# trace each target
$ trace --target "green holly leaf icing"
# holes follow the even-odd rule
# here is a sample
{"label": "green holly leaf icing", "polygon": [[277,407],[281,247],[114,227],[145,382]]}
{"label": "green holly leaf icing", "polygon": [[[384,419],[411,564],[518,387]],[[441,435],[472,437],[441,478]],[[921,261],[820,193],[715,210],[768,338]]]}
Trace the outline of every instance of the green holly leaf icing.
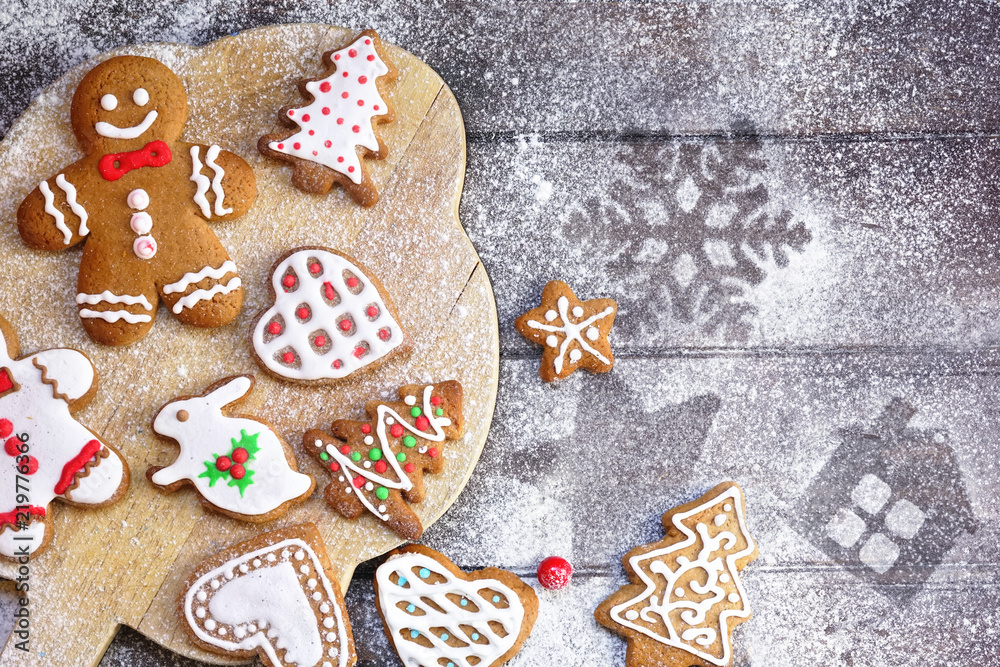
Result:
{"label": "green holly leaf icing", "polygon": [[240,447],[246,449],[249,455],[249,459],[254,459],[256,454],[260,449],[261,446],[257,445],[257,440],[260,434],[259,432],[252,435],[249,435],[246,430],[241,430],[241,437],[239,441],[232,437],[232,451]]}
{"label": "green holly leaf icing", "polygon": [[238,487],[242,498],[244,494],[246,487],[253,483],[251,479],[255,473],[255,472],[246,468],[244,477],[240,479],[231,478],[228,484],[230,487],[234,486]]}
{"label": "green holly leaf icing", "polygon": [[211,460],[203,462],[206,467],[206,471],[202,473],[197,477],[202,478],[209,478],[209,487],[213,487],[218,480],[226,477],[228,473],[217,468],[215,462],[219,455],[213,454]]}

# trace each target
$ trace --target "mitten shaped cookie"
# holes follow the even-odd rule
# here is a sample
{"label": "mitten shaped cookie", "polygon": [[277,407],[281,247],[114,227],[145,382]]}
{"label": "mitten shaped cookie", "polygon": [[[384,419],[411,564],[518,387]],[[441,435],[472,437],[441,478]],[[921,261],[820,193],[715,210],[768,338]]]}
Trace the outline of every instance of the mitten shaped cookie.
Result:
{"label": "mitten shaped cookie", "polygon": [[325,498],[342,515],[350,519],[356,519],[367,509],[403,538],[414,540],[422,535],[423,525],[408,504],[421,502],[425,496],[423,473],[440,473],[444,466],[443,447],[445,441],[461,438],[464,426],[462,415],[462,386],[456,381],[448,381],[432,385],[405,385],[399,389],[400,402],[371,401],[364,407],[371,418],[367,421],[336,420],[329,433],[314,429],[304,433],[303,443],[335,478],[325,489]]}
{"label": "mitten shaped cookie", "polygon": [[16,215],[21,238],[32,248],[57,252],[84,243],[76,299],[84,328],[95,341],[110,345],[128,344],[142,338],[152,326],[160,298],[183,323],[204,327],[224,326],[238,314],[242,303],[242,285],[236,267],[207,222],[234,219],[244,214],[256,198],[256,183],[250,166],[235,154],[209,146],[178,141],[187,117],[187,99],[182,81],[168,68],[152,58],[119,55],[98,65],[81,80],[71,105],[71,125],[85,156],[41,183],[23,201]]}
{"label": "mitten shaped cookie", "polygon": [[262,136],[258,142],[258,150],[264,155],[289,163],[295,169],[291,180],[298,189],[314,194],[326,194],[336,182],[343,187],[358,204],[368,207],[378,202],[378,194],[365,162],[365,158],[384,159],[388,154],[388,148],[376,131],[379,124],[391,122],[395,117],[394,110],[386,99],[385,87],[397,77],[397,71],[375,31],[367,30],[358,35],[349,46],[322,54],[327,71],[322,78],[300,82],[299,91],[309,104],[300,108],[286,107],[279,112],[279,121],[292,129]]}
{"label": "mitten shaped cookie", "polygon": [[95,507],[111,504],[123,497],[129,486],[130,478],[128,465],[120,453],[100,440],[95,434],[75,420],[73,414],[87,406],[97,392],[97,372],[86,355],[71,349],[50,349],[21,358],[17,337],[10,324],[0,316],[0,435],[7,461],[0,468],[0,556],[11,559],[37,555],[46,547],[52,536],[52,500],[59,498],[73,505]]}

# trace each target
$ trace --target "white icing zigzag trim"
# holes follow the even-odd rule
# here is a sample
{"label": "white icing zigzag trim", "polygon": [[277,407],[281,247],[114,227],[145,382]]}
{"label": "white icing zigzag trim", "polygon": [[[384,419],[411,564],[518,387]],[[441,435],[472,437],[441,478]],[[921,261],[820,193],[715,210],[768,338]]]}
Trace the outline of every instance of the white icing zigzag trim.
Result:
{"label": "white icing zigzag trim", "polygon": [[133,314],[127,311],[123,310],[96,311],[88,309],[80,309],[79,316],[86,319],[101,319],[107,322],[115,322],[119,320],[124,320],[130,324],[150,322],[152,319],[150,315],[142,314]]}
{"label": "white icing zigzag trim", "polygon": [[212,213],[206,195],[210,186],[215,196],[214,214],[220,217],[232,213],[233,209],[224,207],[224,200],[225,194],[221,184],[222,179],[225,175],[224,169],[215,162],[221,151],[220,147],[216,145],[210,146],[206,152],[206,163],[213,171],[214,175],[211,181],[205,176],[201,172],[203,166],[199,158],[200,146],[194,145],[190,151],[192,162],[192,173],[190,180],[197,184],[197,190],[193,200],[199,205],[203,215],[207,218],[211,218]]}
{"label": "white icing zigzag trim", "polygon": [[202,300],[210,300],[216,296],[222,294],[228,294],[241,287],[242,283],[240,277],[234,277],[228,283],[224,285],[220,283],[208,290],[200,289],[196,290],[190,294],[183,297],[173,306],[172,311],[176,314],[181,313],[184,309],[192,307]]}
{"label": "white icing zigzag trim", "polygon": [[128,305],[141,305],[147,310],[152,310],[153,306],[144,295],[135,296],[127,295],[117,295],[108,290],[97,294],[80,293],[76,295],[76,304],[84,304],[95,305],[99,303],[108,303],[117,304],[122,303]]}
{"label": "white icing zigzag trim", "polygon": [[163,294],[171,294],[185,291],[192,284],[197,283],[206,278],[211,278],[216,280],[220,279],[228,273],[237,273],[237,268],[234,262],[227,260],[218,268],[206,267],[197,272],[186,273],[179,281],[166,285],[163,289]]}
{"label": "white icing zigzag trim", "polygon": [[212,190],[216,196],[215,205],[215,216],[222,216],[233,212],[233,208],[223,208],[225,194],[221,186],[221,181],[225,174],[224,169],[218,165],[215,161],[219,154],[221,149],[218,145],[213,145],[206,151],[206,164],[213,170],[214,174],[211,184]]}
{"label": "white icing zigzag trim", "polygon": [[64,244],[68,246],[73,235],[64,222],[65,219],[63,213],[54,207],[54,196],[47,182],[43,181],[39,185],[39,189],[43,195],[45,204],[44,211],[50,215],[55,219],[55,224],[58,230],[64,234]]}
{"label": "white icing zigzag trim", "polygon": [[65,178],[64,174],[59,174],[56,178],[56,184],[65,194],[68,204],[73,212],[80,218],[79,235],[84,236],[88,235],[90,230],[87,225],[88,218],[88,214],[84,207],[77,202],[77,189]]}

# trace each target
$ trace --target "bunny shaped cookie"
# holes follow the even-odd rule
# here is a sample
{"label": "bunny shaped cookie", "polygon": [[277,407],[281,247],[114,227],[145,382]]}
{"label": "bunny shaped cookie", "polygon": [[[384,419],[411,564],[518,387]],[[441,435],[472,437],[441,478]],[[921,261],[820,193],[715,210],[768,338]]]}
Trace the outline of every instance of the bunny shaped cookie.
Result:
{"label": "bunny shaped cookie", "polygon": [[186,484],[193,485],[208,508],[236,519],[256,523],[266,522],[279,517],[292,506],[308,498],[316,485],[312,477],[298,472],[293,451],[269,425],[253,416],[226,416],[222,410],[243,400],[255,384],[253,376],[246,375],[226,378],[210,386],[203,395],[179,397],[165,404],[154,417],[152,430],[161,436],[175,441],[181,446],[177,460],[165,467],[150,467],[146,475],[153,485],[165,492],[172,492]]}

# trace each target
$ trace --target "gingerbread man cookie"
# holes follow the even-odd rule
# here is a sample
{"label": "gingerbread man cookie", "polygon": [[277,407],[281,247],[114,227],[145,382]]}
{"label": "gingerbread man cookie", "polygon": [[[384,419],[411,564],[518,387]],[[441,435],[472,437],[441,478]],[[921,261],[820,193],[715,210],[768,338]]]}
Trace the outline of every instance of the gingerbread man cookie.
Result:
{"label": "gingerbread man cookie", "polygon": [[77,88],[71,106],[71,126],[86,156],[39,184],[23,201],[16,216],[22,240],[35,249],[58,251],[84,243],[76,299],[84,328],[95,341],[110,345],[128,344],[142,338],[152,327],[160,298],[179,320],[196,326],[215,327],[231,322],[242,306],[242,284],[235,265],[207,222],[235,219],[247,212],[256,197],[255,178],[248,164],[235,154],[209,146],[178,141],[186,122],[187,100],[182,81],[165,65],[149,57],[119,56],[99,64],[86,75]]}
{"label": "gingerbread man cookie", "polygon": [[100,440],[95,434],[75,420],[72,414],[89,405],[97,390],[97,372],[84,354],[72,349],[48,349],[20,359],[17,336],[9,323],[0,316],[0,437],[7,460],[0,468],[0,556],[11,559],[39,555],[52,538],[52,501],[57,498],[77,506],[94,507],[108,505],[120,499],[128,489],[130,478],[128,465],[120,453]]}

